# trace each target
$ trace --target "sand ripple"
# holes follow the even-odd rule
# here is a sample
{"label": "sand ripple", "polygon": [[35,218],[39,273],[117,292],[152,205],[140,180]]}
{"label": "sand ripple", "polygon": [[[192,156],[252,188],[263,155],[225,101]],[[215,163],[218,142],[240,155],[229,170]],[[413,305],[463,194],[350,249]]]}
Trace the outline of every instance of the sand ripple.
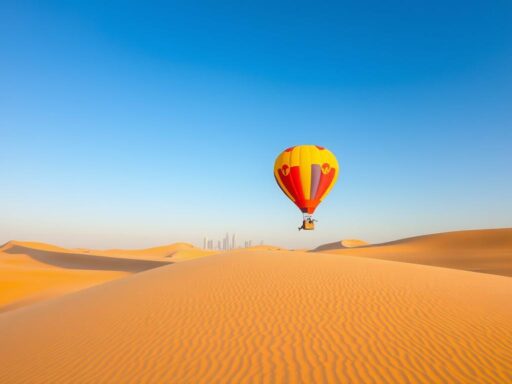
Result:
{"label": "sand ripple", "polygon": [[232,253],[158,268],[70,295],[0,315],[0,383],[132,383],[149,382],[188,383],[274,383],[313,383],[324,382],[365,383],[512,383],[512,278],[432,267],[336,255],[280,251],[252,251]]}

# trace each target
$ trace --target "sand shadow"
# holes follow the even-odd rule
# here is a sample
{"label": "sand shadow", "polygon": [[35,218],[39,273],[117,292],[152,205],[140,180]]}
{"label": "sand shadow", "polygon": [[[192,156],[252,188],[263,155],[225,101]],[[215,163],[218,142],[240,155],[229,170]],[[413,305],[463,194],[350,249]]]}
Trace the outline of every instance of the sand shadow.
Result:
{"label": "sand shadow", "polygon": [[135,273],[171,264],[174,262],[163,261],[147,260],[120,258],[89,254],[73,253],[68,253],[52,251],[39,250],[21,246],[15,245],[10,248],[2,252],[12,254],[24,254],[40,262],[62,268],[71,269],[94,270],[113,271],[117,271]]}

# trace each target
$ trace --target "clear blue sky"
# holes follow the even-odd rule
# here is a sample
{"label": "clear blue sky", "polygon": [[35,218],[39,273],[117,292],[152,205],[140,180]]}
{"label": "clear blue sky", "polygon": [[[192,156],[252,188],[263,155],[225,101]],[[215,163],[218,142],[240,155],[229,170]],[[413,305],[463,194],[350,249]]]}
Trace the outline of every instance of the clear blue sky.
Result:
{"label": "clear blue sky", "polygon": [[[295,247],[310,246],[343,238],[360,238],[373,242],[448,230],[512,226],[512,2],[506,1],[377,1],[331,2],[277,1],[239,2],[16,1],[0,3],[0,202],[0,242],[12,239],[37,240],[78,247],[142,247],[182,240],[202,244],[202,236],[219,237],[228,232],[236,232],[239,238]],[[302,214],[276,187],[271,169],[276,155],[287,146],[312,143],[325,146],[337,154],[342,170],[337,186],[317,210],[318,228],[312,233],[296,232]]]}

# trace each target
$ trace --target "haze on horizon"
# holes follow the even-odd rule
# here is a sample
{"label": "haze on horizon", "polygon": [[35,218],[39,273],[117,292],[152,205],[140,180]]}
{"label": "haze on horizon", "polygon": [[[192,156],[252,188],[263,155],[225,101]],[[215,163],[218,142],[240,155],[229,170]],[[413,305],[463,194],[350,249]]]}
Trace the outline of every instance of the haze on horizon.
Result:
{"label": "haze on horizon", "polygon": [[[310,247],[344,238],[359,238],[373,243],[416,235],[454,230],[512,226],[512,111],[510,104],[512,93],[512,4],[503,1],[475,2],[434,1],[428,3],[376,2],[259,2],[254,4],[150,2],[137,4],[121,2],[4,2],[0,3],[0,132],[3,138],[0,163],[2,213],[0,220],[0,243],[13,239],[49,242],[71,247],[114,248],[144,247],[180,241],[201,245],[203,237],[221,239],[226,232],[236,233],[238,239],[290,247]],[[337,185],[316,212],[317,230],[311,233],[297,232],[301,214],[281,192],[273,180],[272,165],[281,149],[298,144],[319,144],[336,154],[342,170]]]}

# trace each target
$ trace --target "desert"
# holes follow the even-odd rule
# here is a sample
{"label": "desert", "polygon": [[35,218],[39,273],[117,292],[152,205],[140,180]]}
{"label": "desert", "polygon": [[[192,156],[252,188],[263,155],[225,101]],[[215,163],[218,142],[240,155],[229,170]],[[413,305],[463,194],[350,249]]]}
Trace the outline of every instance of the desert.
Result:
{"label": "desert", "polygon": [[[504,383],[512,379],[512,347],[509,341],[512,333],[511,279],[500,273],[470,272],[460,262],[450,268],[425,265],[424,255],[429,251],[433,261],[439,258],[439,242],[449,243],[443,254],[453,252],[464,243],[457,232],[418,239],[404,241],[413,243],[412,258],[423,248],[419,262],[389,260],[389,253],[360,256],[329,251],[315,252],[289,251],[267,246],[206,255],[189,261],[172,263],[166,252],[132,252],[129,258],[122,258],[117,251],[115,261],[101,262],[82,258],[92,250],[78,254],[48,246],[56,260],[58,251],[64,260],[75,257],[80,260],[68,271],[91,271],[108,275],[91,277],[70,287],[60,288],[59,295],[0,313],[0,356],[3,362],[0,382],[177,382],[369,382],[392,383],[425,382]],[[512,260],[509,244],[511,229],[501,229],[487,232],[483,241],[481,231],[464,232],[463,237],[471,246],[479,245],[480,258],[493,257],[500,248],[500,266],[507,272]],[[25,265],[33,252],[23,248]],[[476,256],[470,255],[467,262],[474,266]],[[0,260],[12,255],[3,249]],[[155,263],[159,257],[161,265],[129,263]],[[502,255],[508,249],[508,259]]]}

